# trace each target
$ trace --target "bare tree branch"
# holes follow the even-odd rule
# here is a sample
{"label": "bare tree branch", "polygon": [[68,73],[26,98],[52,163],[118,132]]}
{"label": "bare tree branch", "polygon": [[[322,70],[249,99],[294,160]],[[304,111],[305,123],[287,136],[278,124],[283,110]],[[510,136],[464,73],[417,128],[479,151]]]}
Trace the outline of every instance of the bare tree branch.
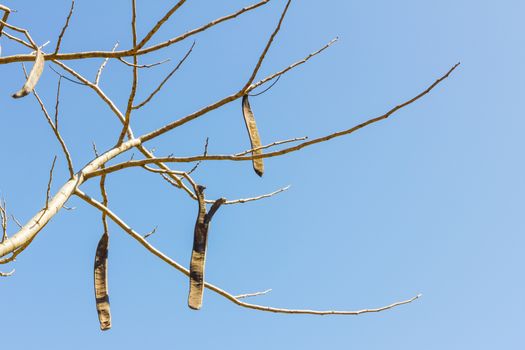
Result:
{"label": "bare tree branch", "polygon": [[[229,15],[217,19],[195,29],[189,31],[183,34],[161,43],[136,51],[132,49],[121,51],[117,51],[113,52],[109,51],[92,51],[69,53],[61,53],[45,55],[45,60],[71,60],[91,58],[110,58],[129,57],[134,55],[138,56],[157,51],[161,49],[172,45],[226,21],[233,19],[243,14],[253,10],[268,3],[271,0],[263,0],[253,5],[245,7],[238,11]],[[23,62],[32,60],[30,55],[24,55],[22,54],[3,57],[0,57],[0,64],[5,64],[15,62]],[[2,20],[0,24],[4,24],[7,26]]]}
{"label": "bare tree branch", "polygon": [[139,109],[151,101],[152,98],[161,90],[164,85],[173,75],[181,66],[191,53],[195,45],[194,41],[190,48],[185,55],[179,62],[175,67],[163,80],[158,86],[145,100],[138,104],[132,107],[132,109]]}
{"label": "bare tree branch", "polygon": [[4,28],[4,24],[2,23],[6,23],[11,12],[11,9],[5,6],[0,4],[0,11],[1,9],[4,13],[3,18],[2,16],[2,21],[0,24],[0,38],[1,36]]}
{"label": "bare tree branch", "polygon": [[[104,59],[103,63],[102,63],[97,71],[97,72],[94,83],[95,85],[99,85],[99,83],[100,77],[106,65],[109,60],[109,57],[108,57]],[[119,44],[120,43],[116,42],[112,50],[114,53]]]}
{"label": "bare tree branch", "polygon": [[187,0],[181,0],[175,4],[156,24],[146,35],[140,42],[139,44],[134,46],[135,51],[136,50],[140,50],[153,36],[161,27],[186,1]]}
{"label": "bare tree branch", "polygon": [[[33,49],[37,50],[38,46],[32,38],[28,31],[26,29],[22,28],[9,24],[6,22],[2,20],[1,22],[0,20],[0,29],[4,26],[10,29],[20,33],[24,34],[30,43],[33,48]],[[30,61],[33,59],[25,59],[24,61]],[[23,62],[21,61],[23,60],[15,60],[18,62]],[[26,56],[33,57],[32,55],[28,55]],[[0,63],[1,65],[1,60]]]}
{"label": "bare tree branch", "polygon": [[[103,170],[98,170],[93,172],[88,175],[89,177],[98,176],[102,174],[108,174],[125,168],[132,167],[143,166],[148,164],[161,162],[166,163],[174,162],[177,163],[182,163],[212,160],[249,161],[260,158],[268,158],[278,156],[297,151],[305,147],[330,140],[334,138],[350,134],[365,127],[388,118],[393,114],[403,108],[415,102],[427,94],[450,75],[459,65],[459,63],[451,68],[448,72],[437,80],[423,91],[414,97],[394,107],[384,114],[366,121],[348,129],[303,142],[295,146],[272,152],[256,155],[249,156],[227,155],[215,155],[184,157],[159,157],[151,159],[135,160],[117,164],[110,166]],[[153,132],[139,138],[142,141],[150,139],[150,135],[158,132]]]}
{"label": "bare tree branch", "polygon": [[146,64],[138,65],[126,61],[125,59],[121,58],[117,58],[118,60],[126,65],[131,67],[144,68],[150,68],[166,63],[170,61],[170,59],[166,59],[161,61],[150,64]]}
{"label": "bare tree branch", "polygon": [[242,299],[246,298],[259,296],[267,294],[273,290],[271,289],[267,289],[267,290],[260,292],[251,293],[236,295],[235,298],[238,299]]}
{"label": "bare tree branch", "polygon": [[[204,281],[204,287],[224,297],[239,306],[260,311],[289,314],[333,315],[357,315],[365,313],[371,313],[384,311],[395,307],[411,303],[419,298],[421,294],[407,300],[393,303],[389,305],[377,308],[363,309],[354,311],[334,310],[322,310],[294,309],[278,308],[247,303],[242,301],[235,296],[212,284]],[[151,253],[187,276],[190,277],[190,271],[157,249],[152,245],[108,208],[79,190],[74,193],[89,204],[99,210],[105,211],[110,219]]]}
{"label": "bare tree branch", "polygon": [[70,20],[73,13],[75,4],[75,0],[72,0],[71,2],[71,6],[69,12],[67,16],[66,21],[59,35],[55,49],[54,53],[57,54],[59,51],[62,40],[65,33],[69,25]]}
{"label": "bare tree branch", "polygon": [[0,271],[0,277],[8,277],[13,275],[15,271],[14,268],[12,271],[8,272],[7,273],[3,272]]}
{"label": "bare tree branch", "polygon": [[5,199],[2,198],[0,201],[0,218],[2,230],[2,238],[0,242],[1,243],[2,243],[8,238],[7,233],[7,222],[8,224],[7,217],[7,208],[6,210],[7,205]]}
{"label": "bare tree branch", "polygon": [[[120,134],[118,138],[117,145],[120,145],[123,141],[126,134],[128,130],[130,123],[132,108],[136,93],[137,89],[138,79],[138,63],[137,56],[135,53],[133,56],[133,70],[131,91],[130,92],[126,109],[124,123]],[[132,21],[131,25],[132,29],[132,41],[134,49],[137,45],[137,41],[136,18],[136,0],[132,0]]]}
{"label": "bare tree branch", "polygon": [[49,202],[50,197],[51,187],[53,179],[53,173],[57,157],[55,154],[49,173],[49,177],[46,194],[45,208],[47,211]]}
{"label": "bare tree branch", "polygon": [[68,170],[72,179],[74,175],[74,168],[72,158],[67,146],[60,133],[58,129],[58,111],[60,91],[60,79],[57,87],[57,92],[55,110],[55,123],[51,118],[43,102],[39,96],[36,90],[33,90],[33,93],[37,101],[40,106],[45,118],[52,130],[56,138],[60,145],[68,165]]}
{"label": "bare tree branch", "polygon": [[255,67],[251,75],[246,84],[242,90],[245,91],[249,88],[252,83],[257,75],[258,72],[276,36],[280,29],[289,7],[291,3],[291,0],[288,0],[285,6],[278,23],[259,58]]}

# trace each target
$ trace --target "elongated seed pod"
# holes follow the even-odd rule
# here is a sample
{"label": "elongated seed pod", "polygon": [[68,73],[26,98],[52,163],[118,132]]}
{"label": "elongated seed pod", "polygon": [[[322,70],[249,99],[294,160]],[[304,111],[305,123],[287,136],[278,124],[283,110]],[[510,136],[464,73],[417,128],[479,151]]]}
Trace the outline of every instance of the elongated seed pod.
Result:
{"label": "elongated seed pod", "polygon": [[208,232],[210,223],[213,216],[218,209],[227,199],[221,198],[214,202],[208,214],[206,212],[206,208],[204,196],[204,186],[197,186],[197,193],[199,209],[194,231],[194,240],[190,266],[190,284],[188,302],[189,307],[196,310],[200,309],[202,305],[204,286],[204,278],[206,254]]}
{"label": "elongated seed pod", "polygon": [[[248,95],[244,95],[242,101],[242,109],[245,123],[249,136],[252,149],[258,148],[262,146],[254,115],[251,108],[248,98]],[[254,170],[258,176],[262,176],[264,172],[264,167],[263,158],[253,159],[252,162]],[[259,149],[252,152],[252,155],[258,155],[262,154],[262,150]]]}
{"label": "elongated seed pod", "polygon": [[202,305],[204,273],[206,252],[207,238],[207,230],[205,226],[206,209],[204,197],[204,187],[199,185],[197,188],[198,210],[198,214],[194,230],[194,239],[190,265],[190,284],[188,302],[189,307],[196,310],[200,309]]}
{"label": "elongated seed pod", "polygon": [[20,98],[26,96],[33,91],[41,76],[44,68],[44,56],[43,52],[38,48],[36,54],[35,62],[24,85],[19,91],[12,95],[13,98]]}
{"label": "elongated seed pod", "polygon": [[111,318],[109,297],[108,293],[107,272],[107,264],[109,240],[109,235],[104,232],[97,246],[94,267],[94,285],[97,311],[101,330],[104,331],[111,328]]}

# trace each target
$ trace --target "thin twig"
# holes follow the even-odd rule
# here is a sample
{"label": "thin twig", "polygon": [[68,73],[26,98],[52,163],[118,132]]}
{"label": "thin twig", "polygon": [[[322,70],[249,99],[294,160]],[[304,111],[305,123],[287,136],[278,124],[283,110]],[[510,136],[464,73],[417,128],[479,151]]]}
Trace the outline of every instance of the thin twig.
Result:
{"label": "thin twig", "polygon": [[[208,147],[209,139],[207,136],[205,143],[203,154],[205,157],[208,153]],[[193,168],[188,172],[186,173],[189,175],[193,173],[199,166],[201,163],[202,162],[197,162]]]}
{"label": "thin twig", "polygon": [[320,49],[316,51],[311,53],[307,56],[301,60],[294,63],[282,70],[270,75],[259,81],[251,85],[249,89],[250,91],[276,78],[278,78],[296,67],[305,63],[312,58],[327,49],[340,39],[336,37]]}
{"label": "thin twig", "polygon": [[[74,168],[71,155],[66,144],[61,135],[58,129],[58,126],[54,123],[49,114],[43,102],[39,96],[36,90],[33,90],[33,94],[41,108],[45,117],[55,136],[61,146],[64,156],[66,159],[68,166],[69,173],[72,179],[74,175]],[[58,122],[58,103],[60,87],[60,80],[59,82],[57,92],[57,98],[55,114],[55,122]]]}
{"label": "thin twig", "polygon": [[53,178],[53,174],[57,156],[55,155],[53,159],[52,165],[49,172],[49,177],[46,194],[45,210],[49,209],[48,208],[48,207],[50,196],[51,187]]}
{"label": "thin twig", "polygon": [[15,273],[15,269],[11,270],[13,271],[7,272],[8,273],[2,272],[0,270],[0,277],[7,277],[11,276]]}
{"label": "thin twig", "polygon": [[[97,71],[94,83],[95,85],[99,85],[100,75],[101,77],[102,72],[106,65],[109,60],[109,57],[107,57],[102,63]],[[116,42],[112,50],[112,52],[116,52],[115,51],[119,44],[120,43]]]}
{"label": "thin twig", "polygon": [[146,239],[155,233],[156,233],[158,227],[155,227],[154,229],[143,236],[144,239]]}
{"label": "thin twig", "polygon": [[273,192],[255,197],[249,198],[239,199],[228,201],[227,201],[223,204],[226,205],[240,204],[255,201],[271,197],[275,195],[283,192],[288,190],[291,186],[289,185],[287,186],[279,189]]}
{"label": "thin twig", "polygon": [[13,215],[11,215],[11,217],[12,219],[19,228],[22,228],[22,225],[17,218]]}
{"label": "thin twig", "polygon": [[137,110],[145,105],[161,90],[163,86],[173,75],[181,66],[191,53],[195,45],[195,40],[185,55],[179,62],[175,67],[163,80],[153,92],[143,101],[137,105],[136,105],[131,108]]}
{"label": "thin twig", "polygon": [[29,43],[25,41],[24,40],[17,37],[6,32],[1,32],[0,34],[4,34],[9,39],[19,43],[20,44],[27,47],[31,49],[34,49],[34,47]]}
{"label": "thin twig", "polygon": [[75,4],[75,0],[72,0],[71,2],[71,6],[65,23],[60,33],[58,38],[56,47],[54,53],[57,54],[60,48],[61,43],[64,35],[69,25],[70,20],[73,13],[74,8]]}
{"label": "thin twig", "polygon": [[[270,193],[265,194],[254,197],[231,200],[230,201],[226,200],[223,204],[224,205],[240,204],[259,200],[271,197],[275,195],[283,192],[287,190],[292,186],[289,185],[279,189]],[[141,167],[145,168],[144,169],[154,173],[168,174],[172,174],[181,176],[188,180],[193,187],[197,186],[196,185],[195,181],[189,176],[189,172],[184,172],[180,171],[170,170],[156,169],[145,165]],[[95,173],[88,174],[85,178],[90,178],[94,176],[98,176],[105,171],[96,171],[96,175],[92,175]],[[214,203],[216,200],[205,200],[206,204]]]}
{"label": "thin twig", "polygon": [[58,78],[62,78],[76,84],[81,85],[87,85],[81,82],[77,81],[76,81],[60,73],[51,66],[49,66],[50,69],[60,77]]}
{"label": "thin twig", "polygon": [[117,58],[118,60],[128,66],[133,67],[142,68],[151,68],[165,63],[170,61],[172,59],[166,59],[152,64],[148,64],[136,65],[132,63],[126,61],[125,59],[121,58]]}
{"label": "thin twig", "polygon": [[5,199],[2,198],[0,201],[0,215],[2,231],[2,238],[0,242],[1,243],[2,243],[8,238],[7,233],[7,222],[8,224],[7,217],[7,208],[6,210],[7,205]]}
{"label": "thin twig", "polygon": [[[133,66],[132,83],[131,90],[129,96],[126,110],[125,115],[125,120],[120,134],[118,138],[117,145],[119,145],[123,142],[128,130],[130,124],[132,108],[136,94],[138,81],[138,61],[136,53],[133,57]],[[136,0],[132,0],[132,21],[131,25],[132,29],[132,42],[134,49],[137,45],[136,15]]]}
{"label": "thin twig", "polygon": [[236,295],[235,298],[238,299],[242,299],[246,298],[259,296],[264,295],[272,291],[272,289],[267,289],[267,290],[260,292],[251,293]]}
{"label": "thin twig", "polygon": [[[99,186],[102,198],[102,204],[107,207],[108,205],[108,198],[106,188],[105,186],[106,176],[101,176],[99,184]],[[109,235],[109,231],[107,221],[107,216],[105,212],[102,212],[101,221],[102,219],[103,229],[103,234],[105,235]],[[92,147],[96,157],[100,157],[97,150],[96,145],[93,141]],[[102,169],[106,166],[102,165],[101,167]]]}
{"label": "thin twig", "polygon": [[308,136],[303,136],[305,137],[301,137],[290,139],[280,141],[276,141],[270,144],[265,145],[255,148],[250,149],[239,153],[235,154],[235,156],[242,156],[249,153],[260,150],[265,149],[279,145],[283,144],[288,143],[296,142],[308,139]]}
{"label": "thin twig", "polygon": [[266,88],[260,92],[253,94],[247,94],[251,97],[254,97],[259,96],[265,93],[275,86],[276,83],[280,80],[281,76],[278,76],[276,80]]}
{"label": "thin twig", "polygon": [[[38,46],[32,38],[28,31],[25,29],[12,25],[7,23],[2,20],[1,22],[0,20],[0,27],[4,26],[15,31],[19,32],[24,34],[32,46],[36,51],[38,48]],[[32,56],[34,55],[30,55],[28,56]]]}

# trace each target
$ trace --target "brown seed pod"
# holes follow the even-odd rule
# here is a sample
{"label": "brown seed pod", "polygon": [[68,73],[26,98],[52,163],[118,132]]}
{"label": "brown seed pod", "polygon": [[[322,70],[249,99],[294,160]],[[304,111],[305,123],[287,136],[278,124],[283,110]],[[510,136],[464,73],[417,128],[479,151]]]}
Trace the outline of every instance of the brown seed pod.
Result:
{"label": "brown seed pod", "polygon": [[36,54],[35,62],[24,85],[19,91],[12,95],[13,98],[20,98],[26,96],[33,91],[40,78],[44,68],[44,56],[43,52],[38,48]]}
{"label": "brown seed pod", "polygon": [[[244,95],[242,101],[242,108],[244,119],[249,136],[251,144],[252,149],[258,148],[262,146],[254,115],[252,111],[251,107],[249,103],[248,95]],[[252,162],[254,170],[257,174],[257,175],[262,176],[264,172],[264,167],[263,158],[253,159]],[[258,155],[262,154],[262,150],[259,149],[252,152],[252,155]]]}
{"label": "brown seed pod", "polygon": [[94,285],[97,311],[101,330],[104,331],[111,328],[111,318],[109,297],[108,293],[107,272],[107,261],[108,255],[109,235],[104,232],[97,246],[94,267]]}
{"label": "brown seed pod", "polygon": [[220,198],[214,202],[208,213],[206,213],[206,206],[204,196],[204,191],[205,187],[199,185],[197,188],[197,194],[199,209],[194,231],[194,240],[190,266],[190,285],[188,301],[188,306],[193,309],[197,310],[201,308],[202,304],[204,287],[204,278],[206,254],[208,232],[210,223],[213,216],[219,208],[226,200],[225,198]]}

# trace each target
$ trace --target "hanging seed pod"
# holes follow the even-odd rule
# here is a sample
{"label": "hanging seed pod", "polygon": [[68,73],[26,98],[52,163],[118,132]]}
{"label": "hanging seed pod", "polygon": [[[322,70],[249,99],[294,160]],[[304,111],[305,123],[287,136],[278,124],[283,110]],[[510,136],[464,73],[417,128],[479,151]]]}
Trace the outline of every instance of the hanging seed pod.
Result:
{"label": "hanging seed pod", "polygon": [[20,98],[26,96],[33,91],[40,78],[44,68],[44,56],[43,52],[38,48],[36,54],[35,62],[23,87],[19,91],[12,95],[13,98]]}
{"label": "hanging seed pod", "polygon": [[94,285],[97,311],[101,330],[104,331],[111,328],[111,318],[109,297],[108,293],[107,274],[107,261],[108,255],[109,235],[104,232],[97,246],[94,267]]}
{"label": "hanging seed pod", "polygon": [[[244,95],[242,101],[242,108],[244,119],[249,136],[252,149],[258,148],[262,146],[254,115],[248,100],[248,95]],[[262,176],[264,172],[264,167],[263,158],[253,159],[252,162],[254,170],[258,176]],[[259,149],[252,152],[252,155],[258,155],[262,154],[262,150]]]}
{"label": "hanging seed pod", "polygon": [[195,225],[193,249],[192,252],[190,266],[190,285],[188,301],[188,306],[193,309],[197,310],[201,308],[202,304],[204,287],[204,276],[206,255],[207,241],[209,225],[214,214],[226,200],[221,198],[214,202],[207,215],[204,194],[205,187],[199,185],[197,188],[197,195],[199,207],[197,220]]}

